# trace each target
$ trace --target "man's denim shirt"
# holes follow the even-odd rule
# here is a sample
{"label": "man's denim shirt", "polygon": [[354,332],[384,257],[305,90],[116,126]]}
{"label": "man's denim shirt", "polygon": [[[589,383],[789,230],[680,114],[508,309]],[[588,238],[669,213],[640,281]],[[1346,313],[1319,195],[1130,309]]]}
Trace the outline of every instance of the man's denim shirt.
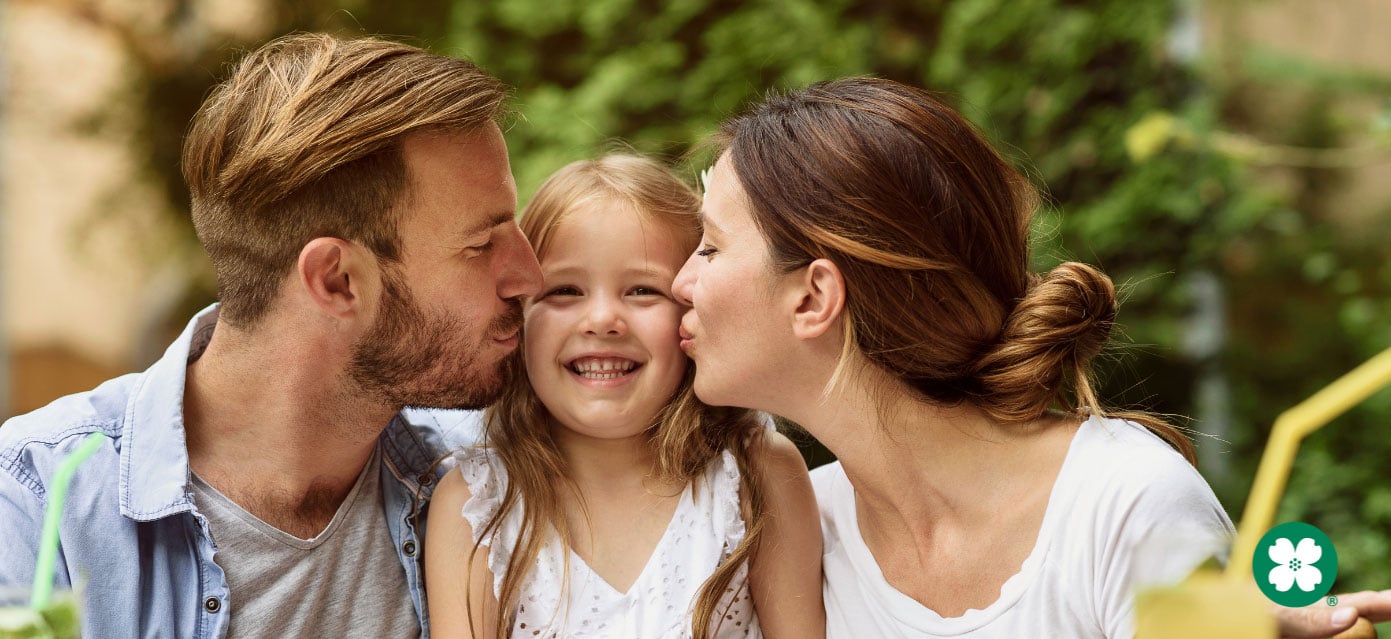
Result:
{"label": "man's denim shirt", "polygon": [[[217,305],[198,313],[161,359],[143,373],[125,375],[86,392],[67,396],[31,413],[7,420],[0,433],[0,586],[31,584],[50,479],[58,463],[90,433],[101,432],[111,439],[80,467],[69,487],[62,518],[57,571],[58,587],[83,582],[83,636],[101,638],[167,637],[183,639],[224,637],[236,600],[215,560],[216,548],[190,494],[190,473],[182,415],[186,366],[206,349],[216,323]],[[426,503],[445,466],[432,464],[451,449],[476,442],[478,414],[460,411],[406,411],[394,418],[381,437],[384,517],[403,564],[424,637],[429,635],[424,605],[422,553]]]}

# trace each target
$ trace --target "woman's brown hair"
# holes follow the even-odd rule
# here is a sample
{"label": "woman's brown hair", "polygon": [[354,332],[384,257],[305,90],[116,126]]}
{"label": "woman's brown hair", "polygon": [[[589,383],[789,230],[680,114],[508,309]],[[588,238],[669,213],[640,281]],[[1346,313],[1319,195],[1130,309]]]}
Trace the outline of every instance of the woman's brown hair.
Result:
{"label": "woman's brown hair", "polygon": [[[934,403],[970,403],[1002,422],[1036,420],[1051,408],[1084,409],[1103,414],[1090,382],[1091,364],[1109,338],[1117,308],[1114,285],[1104,273],[1086,264],[1068,261],[1040,276],[1028,268],[1030,220],[1040,200],[1036,189],[986,142],[965,118],[927,91],[877,78],[847,78],[813,85],[785,95],[774,95],[724,124],[719,139],[751,203],[753,219],[768,244],[774,268],[787,272],[824,257],[841,269],[846,285],[845,345]],[[1113,413],[1145,425],[1193,461],[1193,445],[1179,430],[1149,413]]]}
{"label": "woman's brown hair", "polygon": [[[554,420],[529,384],[512,384],[499,401],[485,413],[485,443],[504,464],[509,478],[498,513],[476,534],[469,564],[479,557],[479,550],[514,509],[521,509],[521,530],[499,584],[497,637],[507,637],[513,624],[521,588],[552,528],[566,548],[572,547],[560,491],[577,492],[550,431]],[[751,410],[707,406],[694,397],[694,366],[689,362],[684,377],[647,434],[656,459],[654,477],[686,483],[699,476],[722,451],[730,449],[740,470],[746,536],[702,586],[692,610],[692,628],[695,638],[712,635],[712,619],[723,619],[724,611],[718,608],[732,604],[740,592],[726,593],[737,570],[757,551],[762,529],[763,501],[759,469],[751,462],[752,452],[762,445],[764,426]],[[694,191],[656,161],[632,155],[616,154],[589,161],[575,162],[557,171],[541,186],[521,216],[520,225],[540,259],[544,260],[553,231],[575,210],[597,201],[629,206],[646,220],[669,229],[680,239],[683,255],[693,251],[699,240],[699,200]],[[520,372],[524,356],[520,347],[508,362]],[[473,627],[473,602],[469,602],[469,625]]]}

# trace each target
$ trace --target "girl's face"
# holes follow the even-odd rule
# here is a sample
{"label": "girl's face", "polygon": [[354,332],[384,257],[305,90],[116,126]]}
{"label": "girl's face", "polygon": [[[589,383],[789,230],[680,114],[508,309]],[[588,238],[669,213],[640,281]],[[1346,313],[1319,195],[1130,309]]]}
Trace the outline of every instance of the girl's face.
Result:
{"label": "girl's face", "polygon": [[784,297],[786,278],[773,273],[766,242],[753,220],[748,198],[727,155],[718,160],[711,174],[702,209],[703,233],[700,245],[679,272],[673,287],[679,300],[694,307],[684,315],[681,326],[681,346],[696,364],[695,392],[706,404],[752,408],[785,414],[779,403],[788,399],[779,381],[793,365],[785,358],[790,330],[778,301]]}
{"label": "girl's face", "polygon": [[683,307],[675,301],[670,286],[686,255],[675,234],[661,223],[644,219],[626,203],[599,200],[572,212],[554,229],[540,262],[544,283],[541,294],[528,302],[525,311],[525,364],[534,391],[560,425],[580,434],[600,438],[628,437],[647,430],[679,385],[689,362],[678,346],[678,328]]}

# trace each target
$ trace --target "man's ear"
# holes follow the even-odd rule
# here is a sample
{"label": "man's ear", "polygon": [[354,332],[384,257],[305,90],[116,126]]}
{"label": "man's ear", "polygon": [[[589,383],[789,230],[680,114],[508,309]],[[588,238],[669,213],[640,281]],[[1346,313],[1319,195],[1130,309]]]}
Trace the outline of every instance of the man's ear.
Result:
{"label": "man's ear", "polygon": [[329,237],[319,237],[308,242],[300,252],[297,267],[299,280],[308,297],[322,312],[335,317],[344,317],[359,312],[367,299],[364,295],[368,283],[365,279],[370,271],[363,249],[346,240]]}
{"label": "man's ear", "polygon": [[793,318],[793,330],[795,335],[802,339],[816,338],[831,330],[842,316],[846,297],[845,281],[838,267],[828,259],[816,259],[803,269],[797,277],[800,296]]}

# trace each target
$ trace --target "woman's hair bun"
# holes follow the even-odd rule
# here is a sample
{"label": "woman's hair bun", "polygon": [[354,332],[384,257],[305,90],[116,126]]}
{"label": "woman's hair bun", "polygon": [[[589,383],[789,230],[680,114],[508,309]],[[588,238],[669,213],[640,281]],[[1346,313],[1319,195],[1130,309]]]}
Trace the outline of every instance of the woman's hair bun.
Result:
{"label": "woman's hair bun", "polygon": [[1019,420],[1036,418],[1054,403],[1067,404],[1064,392],[1067,384],[1083,380],[1079,401],[1083,405],[1096,403],[1085,380],[1091,360],[1099,354],[1109,339],[1117,308],[1114,285],[1104,273],[1088,265],[1076,262],[1065,262],[1042,276],[1034,276],[1027,291],[1007,318],[999,340],[978,361],[975,376],[987,410],[1001,419]]}

